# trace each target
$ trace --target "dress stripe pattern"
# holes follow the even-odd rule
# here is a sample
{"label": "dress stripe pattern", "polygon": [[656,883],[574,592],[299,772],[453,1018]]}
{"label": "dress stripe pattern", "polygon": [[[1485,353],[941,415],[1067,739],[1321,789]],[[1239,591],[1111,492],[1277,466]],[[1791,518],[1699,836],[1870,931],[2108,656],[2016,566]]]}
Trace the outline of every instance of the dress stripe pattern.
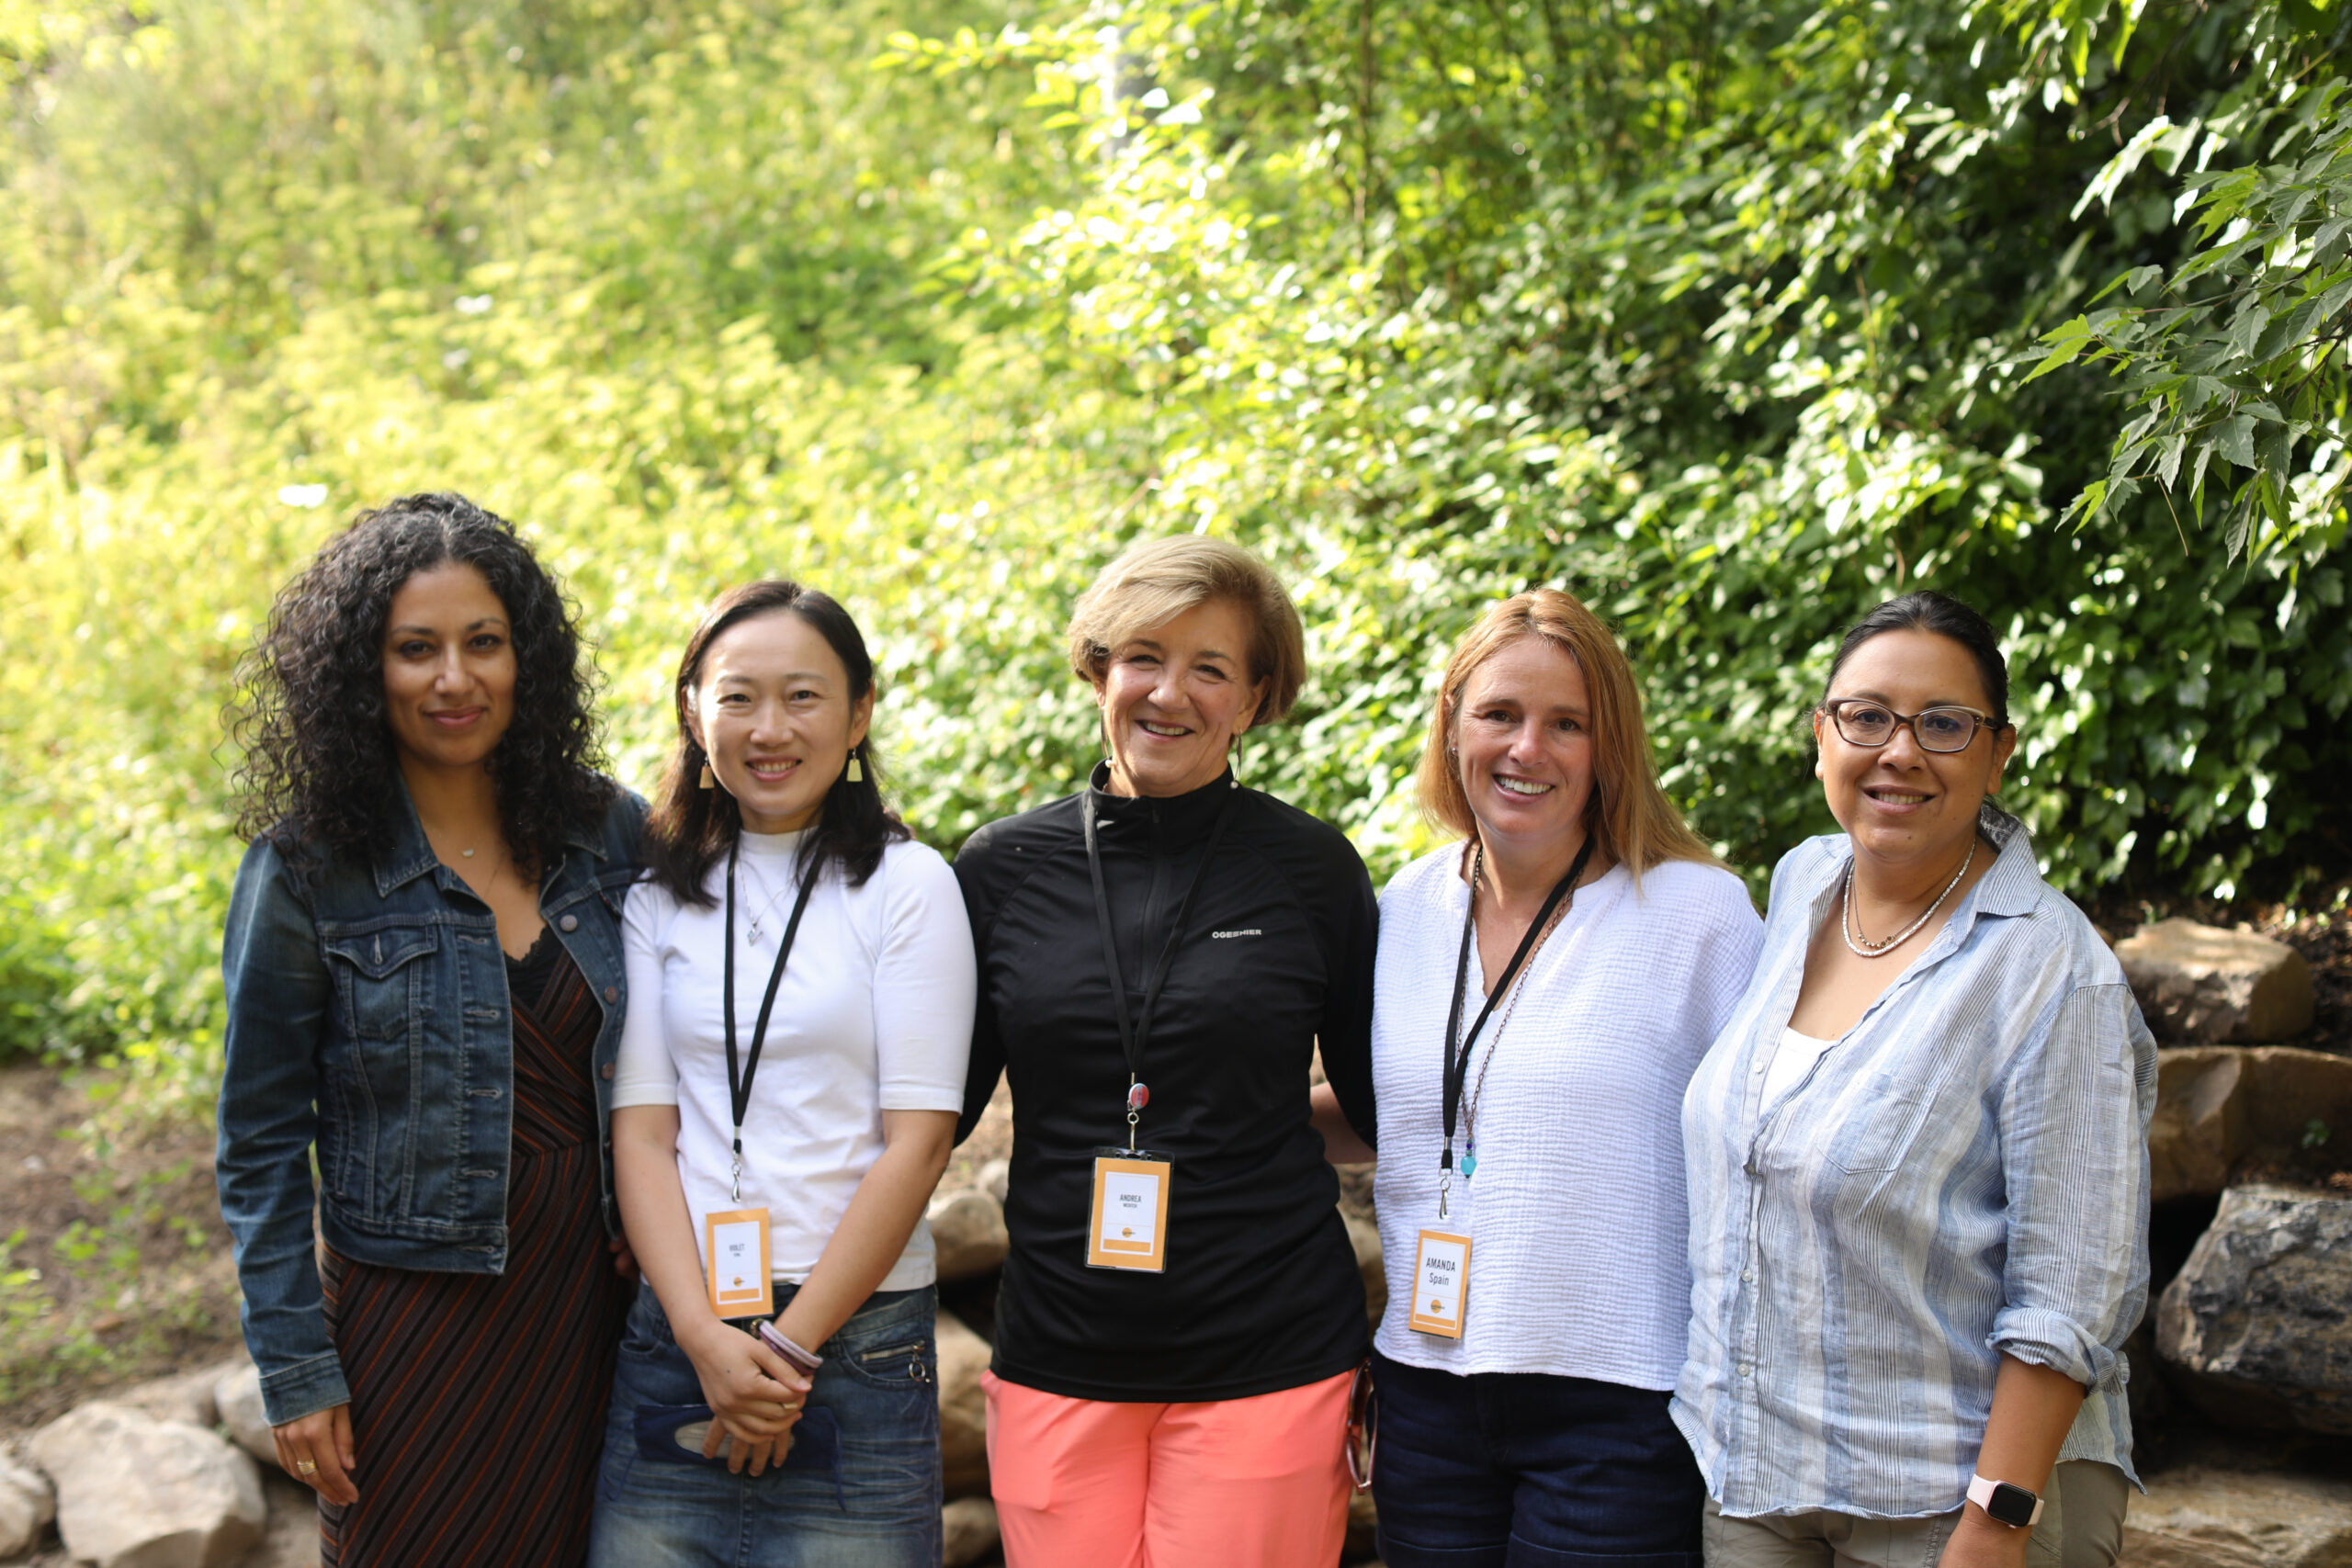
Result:
{"label": "dress stripe pattern", "polygon": [[598,1131],[591,1058],[602,1015],[583,976],[549,931],[524,962],[509,961],[514,1060],[507,1268],[502,1276],[445,1274],[366,1265],[324,1248],[322,1271],[327,1319],[351,1389],[360,1501],[345,1507],[322,1503],[322,1568],[575,1567],[583,1558],[617,1342],[632,1289],[614,1272],[598,1216]]}

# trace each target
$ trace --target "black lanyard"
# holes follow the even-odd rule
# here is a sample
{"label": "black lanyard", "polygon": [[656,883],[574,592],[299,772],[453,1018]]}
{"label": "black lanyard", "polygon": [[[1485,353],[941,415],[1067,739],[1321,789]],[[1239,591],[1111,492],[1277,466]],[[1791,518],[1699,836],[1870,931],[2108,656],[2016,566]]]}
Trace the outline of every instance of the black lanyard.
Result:
{"label": "black lanyard", "polygon": [[748,1106],[775,997],[818,874],[813,865],[802,878],[757,1017],[748,1058],[739,1066],[736,1011],[735,942],[736,877],[740,839],[729,848],[723,998],[727,1061],[732,1122],[732,1200],[741,1202],[740,1181],[742,1161],[741,1129]]}
{"label": "black lanyard", "polygon": [[1589,863],[1595,840],[1589,832],[1569,868],[1551,891],[1477,1014],[1466,1040],[1460,1037],[1464,994],[1475,933],[1476,880],[1472,885],[1464,919],[1446,1032],[1446,1053],[1442,1066],[1442,1097],[1444,1140],[1440,1168],[1450,1175],[1453,1168],[1452,1143],[1475,1042],[1498,1002],[1509,993],[1512,983],[1561,903],[1569,897]]}
{"label": "black lanyard", "polygon": [[1231,818],[1238,785],[1230,788],[1212,828],[1205,849],[1181,901],[1158,963],[1147,972],[1140,1019],[1131,1022],[1126,987],[1119,966],[1111,912],[1099,852],[1094,789],[1084,792],[1081,808],[1084,836],[1105,964],[1108,970],[1122,1048],[1130,1074],[1127,1116],[1130,1149],[1134,1148],[1138,1113],[1149,1095],[1139,1076],[1157,1000],[1172,966],[1191,906]]}

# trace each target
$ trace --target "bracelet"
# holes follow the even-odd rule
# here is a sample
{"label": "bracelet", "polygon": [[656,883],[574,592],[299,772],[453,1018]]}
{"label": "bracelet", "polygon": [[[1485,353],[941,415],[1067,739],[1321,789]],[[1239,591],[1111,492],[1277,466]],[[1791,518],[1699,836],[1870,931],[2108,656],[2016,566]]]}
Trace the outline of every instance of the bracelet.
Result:
{"label": "bracelet", "polygon": [[813,1376],[824,1362],[822,1358],[804,1348],[782,1333],[771,1320],[762,1319],[756,1325],[755,1332],[758,1338],[804,1375]]}

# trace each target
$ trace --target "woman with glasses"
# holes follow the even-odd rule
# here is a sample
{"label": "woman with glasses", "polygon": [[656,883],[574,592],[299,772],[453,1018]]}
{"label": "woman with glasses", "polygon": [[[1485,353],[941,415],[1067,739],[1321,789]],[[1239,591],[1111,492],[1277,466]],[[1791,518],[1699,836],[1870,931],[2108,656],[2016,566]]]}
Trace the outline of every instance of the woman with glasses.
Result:
{"label": "woman with glasses", "polygon": [[1706,1476],[1709,1566],[2112,1564],[2119,1551],[2132,1446],[2120,1349],[2146,1300],[2149,1179],[2145,1136],[2156,1084],[2155,1050],[2116,960],[2083,915],[2042,881],[2024,826],[1989,803],[2018,740],[2007,716],[2007,666],[1985,620],[1955,599],[1922,592],[1879,605],[1844,638],[1813,724],[1828,807],[1846,831],[1800,844],[1776,868],[1761,958],[1746,995],[1693,1078],[1684,1103],[1695,1314],[1673,1411]]}
{"label": "woman with glasses", "polygon": [[[1382,895],[1373,1037],[1380,1154],[1376,1191],[1390,1294],[1373,1358],[1379,1425],[1374,1475],[1383,1561],[1395,1568],[1614,1562],[1650,1568],[1699,1568],[1702,1483],[1666,1406],[1686,1343],[1690,1297],[1679,1116],[1684,1085],[1748,979],[1761,929],[1745,887],[1687,827],[1657,782],[1632,670],[1606,626],[1571,596],[1547,588],[1497,604],[1455,648],[1440,684],[1418,784],[1424,814],[1453,840],[1405,868]],[[1351,1143],[1331,1104],[1322,1121],[1336,1157]]]}

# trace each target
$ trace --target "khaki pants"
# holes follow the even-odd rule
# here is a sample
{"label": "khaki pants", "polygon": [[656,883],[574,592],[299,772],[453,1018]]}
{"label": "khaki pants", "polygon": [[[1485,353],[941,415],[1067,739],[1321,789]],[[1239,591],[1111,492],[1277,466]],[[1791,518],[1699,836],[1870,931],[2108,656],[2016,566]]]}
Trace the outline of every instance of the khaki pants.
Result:
{"label": "khaki pants", "polygon": [[[1706,1568],[1935,1568],[1960,1515],[1956,1512],[1926,1518],[1883,1520],[1824,1511],[1765,1518],[1729,1518],[1711,1501],[1706,1505],[1703,1539]],[[2119,1556],[2129,1484],[2120,1469],[2098,1461],[2078,1461],[2058,1465],[2047,1494],[2041,1520],[2033,1529],[2027,1560],[2037,1568],[2112,1568]]]}

